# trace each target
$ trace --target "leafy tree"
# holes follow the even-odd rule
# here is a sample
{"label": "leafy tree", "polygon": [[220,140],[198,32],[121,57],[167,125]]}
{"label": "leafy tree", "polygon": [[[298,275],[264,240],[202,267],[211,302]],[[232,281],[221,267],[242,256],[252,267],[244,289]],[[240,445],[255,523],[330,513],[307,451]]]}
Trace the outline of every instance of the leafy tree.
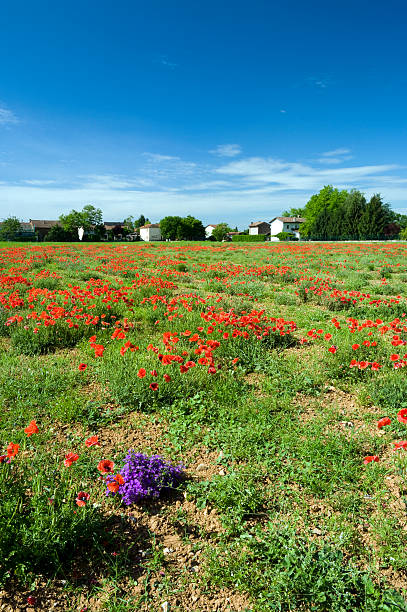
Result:
{"label": "leafy tree", "polygon": [[161,234],[164,239],[175,240],[177,239],[178,229],[182,221],[181,217],[177,216],[165,216],[160,222],[160,226]]}
{"label": "leafy tree", "polygon": [[177,234],[177,239],[182,240],[203,240],[205,236],[205,229],[201,221],[195,218],[190,215],[186,217],[181,219],[181,223],[178,229]]}
{"label": "leafy tree", "polygon": [[290,217],[304,217],[305,212],[305,208],[299,208],[291,207],[290,209],[283,212],[281,216]]}
{"label": "leafy tree", "polygon": [[366,208],[360,220],[359,227],[359,236],[364,239],[373,239],[382,238],[384,235],[384,229],[391,218],[391,213],[388,204],[383,204],[381,194],[376,194],[371,197],[369,202],[367,203]]}
{"label": "leafy tree", "polygon": [[399,213],[391,212],[392,217],[391,222],[398,224],[401,229],[404,230],[407,226],[407,215],[406,215]]}
{"label": "leafy tree", "polygon": [[96,229],[98,234],[103,229],[105,232],[102,222],[102,209],[96,208],[92,205],[88,204],[80,212],[73,210],[66,215],[60,215],[59,220],[63,229],[73,234],[77,234],[78,228],[83,227],[86,234]]}
{"label": "leafy tree", "polygon": [[403,240],[407,240],[407,227],[405,227],[405,228],[401,230],[400,235],[400,239]]}
{"label": "leafy tree", "polygon": [[127,234],[134,233],[135,229],[136,229],[134,217],[131,215],[124,219],[123,224],[123,230],[125,234]]}
{"label": "leafy tree", "polygon": [[[319,193],[312,196],[307,203],[302,215],[306,218],[306,222],[301,225],[301,235],[305,237],[317,237],[323,228],[320,223],[315,227],[316,221],[323,211],[329,212],[331,215],[325,215],[326,220],[331,224],[330,232],[338,233],[338,227],[332,227],[332,221],[331,216],[333,211],[341,208],[348,195],[346,190],[341,191],[329,185],[321,189]],[[337,225],[338,216],[335,216],[335,225]],[[324,229],[325,236],[328,229]]]}
{"label": "leafy tree", "polygon": [[386,239],[395,239],[400,233],[401,228],[400,228],[399,224],[398,224],[394,222],[389,222],[384,228],[383,232]]}
{"label": "leafy tree", "polygon": [[167,216],[160,221],[160,227],[162,236],[164,239],[177,240],[202,240],[205,235],[205,230],[201,221],[189,215],[183,218],[178,216]]}
{"label": "leafy tree", "polygon": [[147,218],[142,214],[141,214],[138,219],[137,218],[134,222],[134,226],[135,228],[139,228],[147,224],[151,223],[149,219]]}
{"label": "leafy tree", "polygon": [[15,239],[17,235],[21,230],[21,224],[18,218],[11,216],[5,219],[4,219],[0,227],[0,238],[4,240],[11,240]]}
{"label": "leafy tree", "polygon": [[212,233],[213,238],[217,241],[221,241],[225,239],[227,235],[231,230],[227,223],[219,223],[214,229]]}

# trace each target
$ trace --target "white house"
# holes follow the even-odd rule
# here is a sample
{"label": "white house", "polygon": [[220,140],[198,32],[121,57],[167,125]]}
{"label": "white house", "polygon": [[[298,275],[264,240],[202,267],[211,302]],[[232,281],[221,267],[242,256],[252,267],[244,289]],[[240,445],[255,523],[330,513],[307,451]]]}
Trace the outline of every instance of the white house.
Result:
{"label": "white house", "polygon": [[270,222],[270,233],[272,237],[275,236],[281,232],[286,232],[292,234],[294,238],[300,239],[300,230],[301,224],[307,220],[305,218],[297,217],[275,217]]}
{"label": "white house", "polygon": [[144,241],[159,241],[163,238],[161,237],[160,224],[147,224],[139,228],[140,234],[140,239]]}
{"label": "white house", "polygon": [[270,224],[266,222],[262,222],[260,221],[258,222],[252,222],[249,226],[249,235],[266,235],[270,233]]}
{"label": "white house", "polygon": [[213,232],[213,230],[218,226],[215,224],[210,224],[205,227],[205,235],[207,239],[211,237]]}

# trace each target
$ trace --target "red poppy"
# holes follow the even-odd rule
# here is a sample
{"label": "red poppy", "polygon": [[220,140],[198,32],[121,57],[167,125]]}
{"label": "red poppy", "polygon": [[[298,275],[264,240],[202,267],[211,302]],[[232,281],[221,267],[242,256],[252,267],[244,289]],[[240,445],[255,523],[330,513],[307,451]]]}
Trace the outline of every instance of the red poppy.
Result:
{"label": "red poppy", "polygon": [[402,423],[407,423],[407,408],[404,408],[398,412],[397,417],[398,421]]}
{"label": "red poppy", "polygon": [[235,365],[239,360],[239,358],[235,358],[232,360],[232,364]]}
{"label": "red poppy", "polygon": [[82,491],[78,493],[76,500],[75,500],[77,505],[82,507],[86,505],[86,503],[89,499],[90,498],[90,494],[83,491]]}
{"label": "red poppy", "polygon": [[188,371],[188,367],[186,365],[182,364],[180,366],[180,372],[182,373],[186,373]]}
{"label": "red poppy", "polygon": [[100,446],[100,444],[98,440],[98,436],[91,436],[85,441],[85,445],[89,448],[93,446]]}
{"label": "red poppy", "polygon": [[17,454],[19,449],[19,445],[18,444],[10,443],[7,448],[7,457],[10,458],[15,457]]}
{"label": "red poppy", "polygon": [[150,375],[154,377],[157,377],[158,375],[157,371],[156,370],[152,370],[151,372],[150,370]]}
{"label": "red poppy", "polygon": [[359,344],[353,344],[352,347],[353,350],[356,350],[361,347],[360,346]]}
{"label": "red poppy", "polygon": [[213,374],[215,374],[217,371],[215,367],[214,366],[210,366],[208,369],[208,373]]}
{"label": "red poppy", "polygon": [[390,360],[393,361],[397,361],[399,359],[399,355],[397,354],[393,354],[390,356]]}
{"label": "red poppy", "polygon": [[396,441],[398,442],[394,442],[395,448],[396,449],[400,449],[402,448],[406,450],[407,448],[407,441]]}
{"label": "red poppy", "polygon": [[31,596],[31,595],[27,597],[27,602],[29,605],[34,606],[36,604],[37,600],[38,599],[34,596]]}
{"label": "red poppy", "polygon": [[137,374],[138,377],[140,378],[144,378],[146,375],[146,370],[144,368],[140,368]]}
{"label": "red poppy", "polygon": [[87,366],[88,365],[84,363],[80,363],[78,367],[79,371],[83,371],[86,370]]}
{"label": "red poppy", "polygon": [[8,456],[6,455],[0,455],[0,463],[1,463],[5,462],[8,458]]}
{"label": "red poppy", "polygon": [[169,374],[164,374],[164,378],[165,382],[170,382],[171,380],[171,376],[167,375]]}
{"label": "red poppy", "polygon": [[390,424],[391,423],[391,419],[388,417],[384,417],[380,419],[377,424],[378,428],[380,429],[385,426]]}
{"label": "red poppy", "polygon": [[101,460],[98,465],[97,468],[101,473],[112,473],[114,468],[114,463],[110,460]]}
{"label": "red poppy", "polygon": [[119,483],[121,485],[125,483],[125,481],[123,477],[119,472],[115,477],[115,481]]}
{"label": "red poppy", "polygon": [[108,490],[114,493],[118,492],[119,488],[119,483],[115,482],[109,482],[107,485]]}
{"label": "red poppy", "polygon": [[372,462],[377,462],[379,461],[379,457],[375,455],[371,456],[366,456],[363,461],[364,464],[368,464]]}
{"label": "red poppy", "polygon": [[29,437],[35,433],[39,433],[39,429],[37,425],[35,420],[32,420],[30,423],[24,430],[28,437]]}
{"label": "red poppy", "polygon": [[329,352],[333,354],[337,352],[337,347],[335,346],[331,346],[328,350]]}
{"label": "red poppy", "polygon": [[75,462],[79,459],[79,455],[75,453],[71,452],[70,452],[65,455],[64,465],[67,467],[69,467]]}
{"label": "red poppy", "polygon": [[95,357],[102,357],[105,349],[106,348],[102,345],[96,345],[93,347],[95,352]]}
{"label": "red poppy", "polygon": [[158,384],[159,383],[151,383],[149,386],[151,390],[156,391],[157,391],[159,387]]}

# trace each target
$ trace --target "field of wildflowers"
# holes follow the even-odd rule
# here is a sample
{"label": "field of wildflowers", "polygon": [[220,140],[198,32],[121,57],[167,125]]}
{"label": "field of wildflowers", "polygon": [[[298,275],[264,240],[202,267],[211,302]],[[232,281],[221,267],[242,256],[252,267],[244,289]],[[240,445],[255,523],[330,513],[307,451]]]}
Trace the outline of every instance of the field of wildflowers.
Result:
{"label": "field of wildflowers", "polygon": [[28,609],[95,610],[230,610],[407,611],[407,290],[407,245],[402,243],[332,243],[210,244],[206,243],[11,245],[0,244],[0,600],[4,610]]}

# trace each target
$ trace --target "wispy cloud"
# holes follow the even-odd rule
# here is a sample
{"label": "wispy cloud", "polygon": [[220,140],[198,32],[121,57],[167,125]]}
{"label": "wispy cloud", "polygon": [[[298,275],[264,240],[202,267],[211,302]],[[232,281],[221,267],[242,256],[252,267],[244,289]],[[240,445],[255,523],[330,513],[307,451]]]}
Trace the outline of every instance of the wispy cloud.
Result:
{"label": "wispy cloud", "polygon": [[378,174],[400,169],[398,165],[388,164],[364,166],[358,166],[330,169],[320,168],[306,164],[284,161],[271,158],[262,158],[256,157],[232,162],[216,169],[216,173],[232,177],[241,184],[248,186],[267,186],[268,191],[285,190],[318,190],[324,185],[330,183],[336,184],[340,182],[349,186],[362,188],[372,182],[372,177]]}
{"label": "wispy cloud", "polygon": [[178,65],[178,64],[170,60],[167,55],[163,54],[162,54],[153,59],[154,63],[159,64],[171,70],[174,70]]}
{"label": "wispy cloud", "polygon": [[325,152],[320,155],[322,155],[317,161],[323,164],[330,164],[332,165],[342,163],[349,160],[354,157],[350,154],[352,150],[345,148],[338,148],[333,150]]}
{"label": "wispy cloud", "polygon": [[27,179],[23,181],[23,182],[29,185],[38,186],[56,185],[57,181],[52,179],[33,179],[29,180]]}
{"label": "wispy cloud", "polygon": [[322,153],[322,156],[327,157],[335,157],[335,156],[348,154],[352,151],[350,149],[344,148],[338,148],[333,150]]}
{"label": "wispy cloud", "polygon": [[6,125],[15,124],[19,123],[19,120],[15,114],[10,110],[4,107],[0,107],[0,125]]}
{"label": "wispy cloud", "polygon": [[209,153],[222,157],[234,157],[241,154],[242,150],[239,144],[223,144],[218,146],[214,149],[209,151]]}
{"label": "wispy cloud", "polygon": [[96,175],[86,175],[80,178],[84,178],[84,187],[88,189],[126,189],[133,188],[139,186],[138,181],[127,178],[120,175],[108,174],[100,175],[94,174]]}
{"label": "wispy cloud", "polygon": [[179,160],[180,158],[176,156],[172,156],[154,153],[144,152],[146,153],[143,153],[144,156],[149,158],[152,161],[160,162],[165,161]]}
{"label": "wispy cloud", "polygon": [[310,86],[316,87],[322,89],[326,89],[331,83],[330,79],[327,77],[319,77],[311,76],[306,79],[306,81]]}

